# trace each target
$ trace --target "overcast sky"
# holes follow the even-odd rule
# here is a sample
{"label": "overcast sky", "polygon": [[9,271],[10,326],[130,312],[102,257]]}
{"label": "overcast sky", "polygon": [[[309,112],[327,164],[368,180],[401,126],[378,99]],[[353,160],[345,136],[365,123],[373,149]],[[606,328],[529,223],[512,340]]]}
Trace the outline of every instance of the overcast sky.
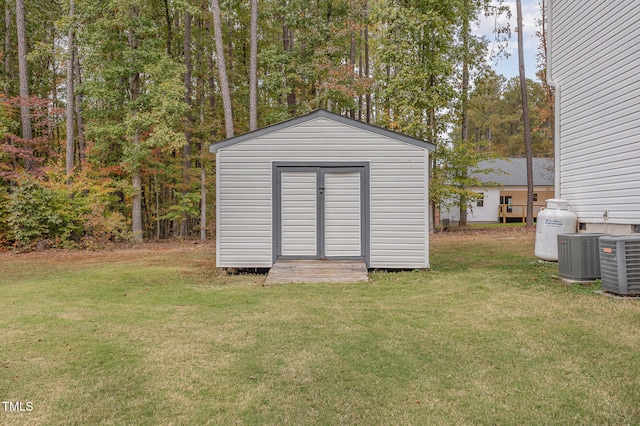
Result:
{"label": "overcast sky", "polygon": [[[539,5],[540,0],[522,0],[523,17],[523,21],[525,68],[525,73],[528,78],[536,79],[536,57],[538,40],[535,35],[536,29],[536,20],[540,14]],[[504,4],[510,7],[512,16],[510,20],[503,16],[498,20],[498,24],[510,23],[511,31],[511,39],[508,44],[507,51],[510,55],[507,59],[491,60],[491,65],[498,74],[501,74],[508,78],[518,76],[518,67],[517,34],[515,30],[517,25],[516,18],[516,1],[505,1]],[[495,48],[494,37],[492,33],[495,22],[495,17],[483,18],[479,25],[474,29],[474,33],[481,35],[485,35],[489,41],[489,48]]]}

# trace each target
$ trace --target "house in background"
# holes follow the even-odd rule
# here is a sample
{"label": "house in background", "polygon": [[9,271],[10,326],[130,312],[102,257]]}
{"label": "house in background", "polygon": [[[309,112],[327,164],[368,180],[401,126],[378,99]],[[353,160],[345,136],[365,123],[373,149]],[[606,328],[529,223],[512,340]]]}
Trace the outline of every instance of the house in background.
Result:
{"label": "house in background", "polygon": [[[471,189],[477,194],[477,199],[468,203],[468,223],[493,223],[524,222],[526,218],[527,186],[526,158],[511,158],[507,159],[483,161],[479,163],[477,169],[482,170],[496,170],[490,173],[475,173],[474,177],[483,182],[487,183],[487,187],[476,187]],[[533,158],[534,187],[534,219],[545,204],[545,200],[554,197],[554,160],[549,158]],[[455,206],[440,211],[441,223],[457,223],[459,219],[459,208]]]}
{"label": "house in background", "polygon": [[556,197],[567,200],[571,209],[577,214],[580,231],[626,235],[640,232],[640,42],[640,1],[595,1],[579,2],[547,0],[548,24],[547,80],[555,89],[556,102],[555,119]]}
{"label": "house in background", "polygon": [[279,259],[337,259],[363,260],[368,268],[429,268],[429,204],[428,200],[429,154],[434,148],[432,144],[322,110],[318,111],[211,145],[210,150],[216,154],[216,263],[218,267],[243,268],[271,268]]}

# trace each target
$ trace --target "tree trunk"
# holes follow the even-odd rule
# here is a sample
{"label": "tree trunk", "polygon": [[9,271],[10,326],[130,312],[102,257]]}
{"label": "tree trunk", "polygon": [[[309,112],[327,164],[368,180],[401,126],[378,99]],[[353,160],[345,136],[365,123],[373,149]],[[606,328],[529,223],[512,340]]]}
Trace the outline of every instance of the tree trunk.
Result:
{"label": "tree trunk", "polygon": [[[192,40],[191,36],[192,22],[192,15],[187,11],[184,17],[184,53],[185,73],[184,77],[185,91],[185,102],[190,108],[192,105],[192,80],[193,66],[191,58],[191,48]],[[184,182],[182,192],[184,194],[188,193],[190,182],[191,152],[192,126],[193,122],[191,108],[187,113],[187,123],[184,132],[186,142],[183,148],[183,160],[182,164],[183,170],[183,180]],[[188,233],[188,226],[189,216],[185,211],[180,226],[180,235],[186,237]]]}
{"label": "tree trunk", "polygon": [[70,0],[69,18],[68,47],[66,93],[66,159],[66,174],[68,178],[72,174],[74,166],[75,154],[74,150],[75,146],[74,129],[74,117],[75,113],[74,108],[75,95],[74,92],[74,66],[75,62],[74,29],[74,0]]}
{"label": "tree trunk", "polygon": [[[192,105],[192,79],[193,65],[191,59],[191,28],[192,18],[189,12],[186,11],[184,19],[184,60],[186,72],[184,76],[185,90],[185,102],[190,108]],[[184,132],[185,138],[187,142],[183,148],[183,166],[185,177],[186,178],[190,167],[191,145],[191,127],[192,121],[191,110],[187,114],[187,126]]]}
{"label": "tree trunk", "polygon": [[[283,32],[283,47],[284,51],[289,53],[293,51],[293,30],[288,27],[284,21],[284,17],[282,26]],[[288,110],[291,115],[295,114],[296,108],[296,100],[295,91],[294,87],[288,87],[289,92],[287,95],[287,102]]]}
{"label": "tree trunk", "polygon": [[[363,72],[363,50],[364,49],[360,48],[358,54],[358,75],[360,82],[362,82]],[[362,122],[363,116],[363,94],[359,92],[358,99],[358,115],[357,119]],[[363,32],[364,31],[360,30],[360,37],[363,38]]]}
{"label": "tree trunk", "polygon": [[[143,238],[142,215],[142,189],[140,171],[140,164],[134,164],[133,168],[132,177],[133,200],[132,201],[132,237],[134,242],[142,242]],[[140,74],[133,71],[129,78],[130,100],[133,105],[137,100],[140,93]],[[128,39],[130,48],[135,52],[138,48],[138,41],[134,29],[129,29]],[[132,138],[132,143],[136,149],[140,144],[140,130],[136,129]],[[135,7],[131,9],[132,18],[136,19],[138,12]],[[138,111],[134,110],[131,114],[135,115]]]}
{"label": "tree trunk", "polygon": [[[212,113],[214,111],[216,102],[215,101],[216,94],[215,85],[215,81],[214,74],[210,72],[208,75],[208,81],[209,91],[208,89],[209,97],[209,107]],[[214,67],[214,53],[210,48],[208,51],[207,58],[209,68],[211,71]],[[208,32],[210,31],[210,24],[208,20],[205,25]],[[212,131],[212,137],[214,136]]]}
{"label": "tree trunk", "polygon": [[[57,47],[56,43],[57,35],[57,31],[52,24],[50,29],[48,42],[50,50],[49,53],[51,59],[51,65],[49,68],[51,72],[50,88],[51,104],[55,105],[59,104],[57,99],[58,93],[57,89],[58,83],[57,54]],[[55,133],[49,133],[49,141],[52,143],[58,143],[60,140],[60,132],[61,126],[55,126]]]}
{"label": "tree trunk", "polygon": [[[203,139],[199,145],[200,155],[200,159],[199,163],[200,167],[200,190],[201,194],[200,207],[200,239],[204,242],[207,238],[207,204],[206,181],[206,171],[205,166],[206,154],[208,146]],[[200,115],[200,125],[204,128],[205,120],[205,76],[199,73],[197,86],[199,91],[197,97],[196,97]],[[200,63],[201,59],[200,50],[195,62]],[[210,131],[213,139],[214,131]],[[211,63],[211,58],[209,54],[209,60]],[[211,104],[211,109],[213,110],[213,104]]]}
{"label": "tree trunk", "polygon": [[[143,241],[142,214],[142,188],[140,170],[135,170],[132,175],[133,200],[132,201],[132,236],[134,242],[139,243]],[[133,143],[139,145],[140,133],[136,132]]]}
{"label": "tree trunk", "polygon": [[258,21],[258,0],[251,0],[251,13],[250,36],[250,79],[249,108],[249,126],[251,131],[258,129],[257,114],[257,84],[257,55],[258,45],[257,41]]}
{"label": "tree trunk", "polygon": [[[365,17],[364,40],[364,44],[365,56],[364,60],[365,76],[368,80],[370,78],[369,57],[369,45],[368,22],[368,3],[365,3]],[[369,89],[365,96],[365,112],[365,120],[367,123],[371,123],[371,94]]]}
{"label": "tree trunk", "polygon": [[33,139],[32,133],[30,109],[28,105],[29,92],[28,81],[27,56],[27,49],[24,4],[24,0],[16,0],[16,21],[18,41],[18,54],[19,76],[21,104],[21,114],[22,136],[25,139]]}
{"label": "tree trunk", "polygon": [[[468,143],[468,102],[469,80],[469,34],[470,30],[469,25],[469,11],[470,7],[469,0],[466,0],[464,4],[463,20],[462,24],[463,58],[462,77],[461,100],[461,142],[463,145]],[[468,217],[468,209],[467,211],[468,198],[464,195],[460,197],[459,212],[460,219],[459,226],[466,226]],[[464,177],[469,171],[462,171]],[[461,189],[465,190],[468,189],[464,187]]]}
{"label": "tree trunk", "polygon": [[[233,68],[234,59],[233,54],[234,54],[233,47],[233,37],[232,37],[234,26],[232,18],[234,14],[232,6],[233,3],[230,0],[227,4],[226,26],[228,29],[229,38],[228,36],[227,41],[226,60],[225,64],[228,68],[227,69],[228,86],[231,87],[233,83],[232,84],[233,73],[234,69]],[[220,26],[221,29],[220,34],[224,39],[222,29]]]}
{"label": "tree trunk", "polygon": [[74,72],[76,81],[74,86],[76,94],[75,104],[76,114],[77,133],[79,157],[80,166],[85,160],[85,151],[86,147],[84,135],[84,121],[82,105],[83,98],[81,88],[82,82],[79,57],[78,52],[76,47],[74,57]]}
{"label": "tree trunk", "polygon": [[156,231],[155,242],[159,241],[160,237],[160,218],[159,207],[160,203],[159,198],[159,190],[157,178],[157,169],[154,175],[155,200],[155,207]]}
{"label": "tree trunk", "polygon": [[[165,17],[167,25],[167,37],[166,44],[167,54],[171,57],[172,52],[171,45],[171,41],[173,36],[172,31],[172,26],[170,13],[169,8],[168,0],[164,0],[164,5]],[[190,14],[187,11],[185,15]],[[186,21],[186,15],[185,18]]]}
{"label": "tree trunk", "polygon": [[5,70],[5,78],[6,78],[4,90],[5,99],[7,99],[11,96],[10,89],[10,82],[13,78],[13,69],[11,59],[9,53],[12,49],[11,42],[11,33],[12,13],[9,2],[5,2],[5,44],[4,48]]}
{"label": "tree trunk", "polygon": [[234,135],[234,128],[232,107],[224,54],[224,47],[223,43],[219,4],[218,0],[212,0],[212,7],[214,26],[214,31],[216,50],[217,65],[220,82],[220,88],[222,97],[226,136],[228,138],[232,138]]}
{"label": "tree trunk", "polygon": [[527,204],[526,223],[527,227],[533,227],[533,171],[532,146],[530,124],[528,102],[528,97],[525,72],[523,45],[522,16],[521,0],[516,0],[517,14],[518,49],[519,65],[519,74],[521,90],[523,119],[524,123],[524,136],[526,157],[527,177]]}
{"label": "tree trunk", "polygon": [[[355,74],[356,52],[356,32],[352,30],[350,40],[350,58],[351,72]],[[356,116],[356,110],[352,107],[349,111],[350,118],[355,120]]]}
{"label": "tree trunk", "polygon": [[201,182],[201,207],[200,230],[200,239],[204,241],[207,239],[207,229],[206,231],[207,221],[206,214],[207,210],[206,205],[207,201],[206,192],[206,176],[205,172],[204,157],[201,162],[201,174],[200,178]]}

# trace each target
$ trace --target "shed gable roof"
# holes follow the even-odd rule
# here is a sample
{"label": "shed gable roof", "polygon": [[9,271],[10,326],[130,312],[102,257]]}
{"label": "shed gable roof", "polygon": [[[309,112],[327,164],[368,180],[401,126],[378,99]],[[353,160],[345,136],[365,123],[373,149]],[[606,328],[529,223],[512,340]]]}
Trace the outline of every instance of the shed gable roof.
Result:
{"label": "shed gable roof", "polygon": [[221,149],[263,136],[272,133],[280,131],[313,120],[320,118],[324,118],[362,130],[374,133],[384,137],[432,151],[435,150],[435,145],[415,138],[386,129],[346,117],[320,109],[299,117],[287,120],[261,129],[246,133],[242,135],[211,144],[209,145],[210,152],[216,152]]}

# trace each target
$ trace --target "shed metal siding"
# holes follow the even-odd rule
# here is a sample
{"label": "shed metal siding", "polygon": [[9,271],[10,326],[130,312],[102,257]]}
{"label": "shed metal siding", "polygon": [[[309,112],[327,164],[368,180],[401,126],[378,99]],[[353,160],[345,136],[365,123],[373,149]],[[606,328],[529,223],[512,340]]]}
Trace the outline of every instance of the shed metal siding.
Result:
{"label": "shed metal siding", "polygon": [[325,176],[325,250],[326,257],[349,256],[361,256],[361,225],[360,220],[361,216],[360,205],[360,173],[356,172],[344,173],[335,173],[327,172]]}
{"label": "shed metal siding", "polygon": [[608,210],[608,222],[616,224],[640,224],[640,92],[640,19],[640,1],[595,1],[575,2],[565,1],[550,1],[552,18],[551,63],[552,74],[550,79],[561,86],[559,147],[560,197],[568,200],[582,222],[602,223],[604,211]]}
{"label": "shed metal siding", "polygon": [[272,267],[271,201],[272,161],[370,161],[370,268],[405,268],[428,267],[428,205],[425,201],[428,181],[428,155],[424,148],[397,141],[379,134],[324,118],[317,118],[220,149],[217,154],[218,192],[218,267]]}
{"label": "shed metal siding", "polygon": [[282,255],[286,256],[307,255],[314,256],[317,252],[317,227],[316,172],[282,172],[282,179]]}

